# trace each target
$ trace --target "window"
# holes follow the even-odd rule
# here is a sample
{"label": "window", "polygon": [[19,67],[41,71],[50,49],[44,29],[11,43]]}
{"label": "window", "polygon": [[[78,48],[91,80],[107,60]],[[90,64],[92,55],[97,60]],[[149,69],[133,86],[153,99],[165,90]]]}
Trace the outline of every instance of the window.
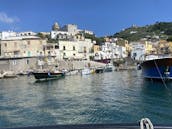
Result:
{"label": "window", "polygon": [[73,46],[73,50],[75,51],[75,46]]}
{"label": "window", "polygon": [[29,60],[27,58],[26,63],[27,64],[29,64]]}
{"label": "window", "polygon": [[75,54],[74,52],[73,56],[77,55]]}
{"label": "window", "polygon": [[137,55],[137,53],[133,53],[133,57],[136,57]]}
{"label": "window", "polygon": [[84,47],[84,53],[87,53],[86,47]]}
{"label": "window", "polygon": [[7,47],[7,43],[5,43],[4,46]]}
{"label": "window", "polygon": [[63,46],[63,50],[66,50],[65,46]]}
{"label": "window", "polygon": [[55,49],[59,49],[59,46],[57,45],[55,45]]}

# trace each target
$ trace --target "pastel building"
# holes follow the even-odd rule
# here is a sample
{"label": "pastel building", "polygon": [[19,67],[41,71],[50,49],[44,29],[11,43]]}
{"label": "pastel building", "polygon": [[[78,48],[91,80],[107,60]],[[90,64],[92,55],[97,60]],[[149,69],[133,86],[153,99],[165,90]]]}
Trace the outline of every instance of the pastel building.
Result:
{"label": "pastel building", "polygon": [[122,46],[116,45],[116,43],[109,42],[105,42],[101,47],[100,51],[95,52],[94,60],[109,59],[123,58],[127,57],[126,47]]}
{"label": "pastel building", "polygon": [[61,54],[61,58],[66,59],[89,59],[90,54],[93,46],[93,42],[92,44],[91,40],[87,39],[83,40],[71,41],[59,41],[59,49]]}
{"label": "pastel building", "polygon": [[1,52],[0,50],[1,57],[29,57],[42,55],[44,53],[43,48],[43,47],[46,43],[46,40],[43,40],[38,37],[34,36],[21,36],[19,37],[13,37],[13,38],[11,37],[7,39],[2,40],[0,41],[1,47]]}

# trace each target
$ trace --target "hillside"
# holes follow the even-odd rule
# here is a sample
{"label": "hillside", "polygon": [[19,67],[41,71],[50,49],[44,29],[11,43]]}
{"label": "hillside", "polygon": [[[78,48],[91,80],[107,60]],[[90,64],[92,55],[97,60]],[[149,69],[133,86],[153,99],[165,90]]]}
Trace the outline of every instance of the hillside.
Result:
{"label": "hillside", "polygon": [[148,25],[141,27],[137,26],[133,26],[121,31],[121,32],[114,34],[113,37],[121,38],[125,39],[129,41],[137,41],[141,39],[142,38],[152,39],[154,38],[167,39],[172,36],[172,22],[158,22],[152,25]]}

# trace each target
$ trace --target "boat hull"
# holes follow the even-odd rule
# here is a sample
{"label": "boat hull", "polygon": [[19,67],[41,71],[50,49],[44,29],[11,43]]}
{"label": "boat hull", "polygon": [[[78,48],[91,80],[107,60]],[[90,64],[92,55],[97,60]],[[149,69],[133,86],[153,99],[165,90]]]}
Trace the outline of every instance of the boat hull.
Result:
{"label": "boat hull", "polygon": [[41,80],[42,79],[57,79],[63,77],[64,77],[64,73],[57,73],[47,72],[49,73],[45,72],[33,72],[32,74],[34,75],[35,79]]}
{"label": "boat hull", "polygon": [[100,60],[94,60],[94,61],[102,63],[107,64],[111,62],[111,59],[102,59]]}
{"label": "boat hull", "polygon": [[87,68],[86,68],[81,71],[81,75],[88,75],[92,73],[91,69]]}
{"label": "boat hull", "polygon": [[95,71],[95,73],[103,73],[104,72],[104,68],[97,68]]}
{"label": "boat hull", "polygon": [[113,70],[113,68],[105,68],[104,72],[112,72]]}
{"label": "boat hull", "polygon": [[163,58],[161,59],[157,59],[145,61],[141,64],[142,74],[144,78],[153,79],[172,79],[172,58]]}

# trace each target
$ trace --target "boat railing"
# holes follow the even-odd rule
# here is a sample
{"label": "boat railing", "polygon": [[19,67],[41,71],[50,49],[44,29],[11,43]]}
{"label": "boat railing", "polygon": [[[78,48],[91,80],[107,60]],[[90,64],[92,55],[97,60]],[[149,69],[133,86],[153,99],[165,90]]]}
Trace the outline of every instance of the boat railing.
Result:
{"label": "boat railing", "polygon": [[[22,127],[18,127],[14,128],[16,127],[11,128],[7,127],[9,128],[0,128],[1,129],[140,129],[140,127],[139,123],[122,123],[118,124],[90,124],[74,125],[62,125],[46,126],[38,126]],[[172,125],[154,125],[154,127],[152,128],[157,129],[171,129],[172,127]],[[143,128],[146,129],[148,128]]]}
{"label": "boat railing", "polygon": [[142,54],[139,58],[139,62],[142,62],[148,60],[152,60],[157,59],[168,58],[172,56],[168,54]]}

